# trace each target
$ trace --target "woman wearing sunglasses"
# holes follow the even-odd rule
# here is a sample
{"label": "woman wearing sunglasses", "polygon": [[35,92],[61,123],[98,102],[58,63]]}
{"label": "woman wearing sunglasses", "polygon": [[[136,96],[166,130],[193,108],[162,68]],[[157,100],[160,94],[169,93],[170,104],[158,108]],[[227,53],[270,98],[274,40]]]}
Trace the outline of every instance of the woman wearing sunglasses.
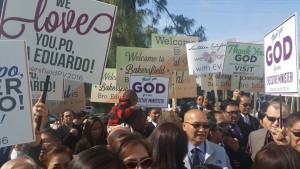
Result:
{"label": "woman wearing sunglasses", "polygon": [[115,153],[119,155],[125,164],[127,169],[151,169],[152,161],[152,152],[147,141],[142,138],[143,137],[138,134],[132,133],[124,133],[124,134],[113,141],[109,146],[110,149]]}
{"label": "woman wearing sunglasses", "polygon": [[176,124],[172,122],[165,122],[157,126],[154,131],[152,133],[148,138],[147,140],[150,144],[153,150],[153,162],[152,169],[186,169],[186,168],[183,161],[188,150],[187,146],[188,142],[188,139],[185,132],[183,131],[182,127],[180,127]]}

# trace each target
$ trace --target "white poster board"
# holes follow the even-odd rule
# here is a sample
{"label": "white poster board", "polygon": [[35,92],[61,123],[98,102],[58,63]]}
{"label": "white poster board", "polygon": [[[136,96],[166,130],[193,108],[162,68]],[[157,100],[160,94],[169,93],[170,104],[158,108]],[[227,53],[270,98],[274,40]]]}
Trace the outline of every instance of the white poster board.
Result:
{"label": "white poster board", "polygon": [[297,27],[296,23],[297,21],[297,17],[296,13],[289,18],[264,37],[264,51],[265,57],[264,61],[265,67],[265,87],[266,93],[272,94],[273,93],[298,93],[299,84],[298,79],[298,60],[297,53],[298,55],[297,42]]}
{"label": "white poster board", "polygon": [[191,43],[186,45],[188,62],[189,70],[189,74],[192,75],[196,75],[208,73],[217,73],[222,71],[222,68],[224,60],[227,41],[228,40],[219,40],[217,41],[208,41],[195,43]]}
{"label": "white poster board", "polygon": [[30,142],[34,141],[35,137],[33,125],[33,116],[31,100],[30,94],[30,90],[27,57],[26,46],[25,41],[17,40],[19,41],[0,41],[0,56],[2,61],[0,65],[0,147],[3,147],[18,144]]}
{"label": "white poster board", "polygon": [[257,76],[262,77],[264,74],[264,49],[262,44],[245,43],[237,42],[228,42],[227,45],[225,55],[222,74],[235,74],[245,76]]}
{"label": "white poster board", "polygon": [[135,91],[138,96],[138,99],[137,106],[150,107],[159,107],[164,108],[168,107],[169,84],[169,77],[149,76],[145,76],[131,75],[130,78],[129,89]]}
{"label": "white poster board", "polygon": [[[46,100],[62,100],[64,99],[63,92],[63,79],[53,76],[51,76],[49,82],[48,89],[47,93]],[[44,84],[46,79],[46,75],[37,73],[30,72],[29,74],[30,76],[30,85],[31,89],[32,99],[38,99],[42,93],[44,89]]]}
{"label": "white poster board", "polygon": [[90,83],[100,84],[102,75],[106,62],[117,8],[115,6],[96,1],[68,0],[25,0],[4,0],[1,18],[0,29],[0,39],[25,39],[28,46],[28,57],[30,65],[29,72],[40,73],[55,76],[66,79]]}
{"label": "white poster board", "polygon": [[128,90],[128,87],[118,87],[116,84],[116,69],[109,68],[105,68],[104,73],[101,84],[99,85],[94,84],[92,85],[91,96],[91,102],[95,102],[112,103],[119,103],[119,99],[123,96],[124,92]]}

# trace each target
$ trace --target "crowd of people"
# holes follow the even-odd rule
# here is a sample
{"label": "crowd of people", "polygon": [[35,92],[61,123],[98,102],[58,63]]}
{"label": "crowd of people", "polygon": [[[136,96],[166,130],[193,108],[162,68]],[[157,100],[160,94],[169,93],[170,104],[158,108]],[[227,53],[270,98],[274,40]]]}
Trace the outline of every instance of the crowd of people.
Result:
{"label": "crowd of people", "polygon": [[[239,90],[234,90],[232,98],[223,101],[219,100],[218,104],[211,105],[207,97],[201,95],[196,97],[194,105],[190,106],[184,102],[181,106],[181,111],[175,110],[164,111],[160,108],[143,108],[136,106],[138,98],[134,91],[127,90],[117,105],[111,109],[107,120],[83,112],[75,113],[69,109],[61,113],[61,124],[51,125],[47,122],[48,111],[46,105],[39,100],[33,107],[34,123],[36,138],[35,142],[0,148],[0,169],[91,169],[99,168],[108,169],[228,169],[300,169],[300,112],[290,112],[288,105],[275,98],[269,99],[260,106],[257,117],[250,114],[254,111],[249,95],[241,95]],[[41,125],[37,124],[41,117]],[[279,116],[282,111],[282,117]]]}

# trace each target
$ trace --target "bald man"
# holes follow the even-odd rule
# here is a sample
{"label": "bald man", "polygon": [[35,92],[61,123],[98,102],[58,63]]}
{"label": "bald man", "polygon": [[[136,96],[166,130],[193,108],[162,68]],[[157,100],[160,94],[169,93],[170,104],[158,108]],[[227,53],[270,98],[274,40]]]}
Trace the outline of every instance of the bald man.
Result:
{"label": "bald man", "polygon": [[188,137],[188,153],[184,160],[186,168],[190,169],[202,164],[214,164],[219,166],[225,169],[231,169],[230,161],[223,147],[220,146],[211,142],[206,139],[209,132],[209,125],[208,120],[205,114],[201,111],[197,109],[188,110],[184,116],[183,129],[186,133]]}

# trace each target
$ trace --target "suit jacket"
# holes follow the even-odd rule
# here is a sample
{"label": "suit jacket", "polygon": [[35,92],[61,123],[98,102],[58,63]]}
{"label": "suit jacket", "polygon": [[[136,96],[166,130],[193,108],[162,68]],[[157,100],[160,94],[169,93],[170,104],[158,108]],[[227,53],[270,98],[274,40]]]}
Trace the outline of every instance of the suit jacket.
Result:
{"label": "suit jacket", "polygon": [[265,141],[268,130],[268,129],[263,128],[258,130],[257,130],[250,133],[249,138],[249,139],[248,143],[250,147],[249,148],[249,152],[251,153],[251,157],[254,162],[254,160],[255,156],[258,151],[265,145]]}
{"label": "suit jacket", "polygon": [[237,124],[235,125],[238,125],[240,129],[241,133],[242,136],[238,135],[239,136],[235,136],[233,132],[230,129],[229,132],[229,136],[234,137],[232,138],[237,138],[239,141],[239,145],[241,149],[242,147],[242,150],[245,150],[246,146],[248,142],[248,137],[251,131],[249,126],[245,123],[244,124],[243,120],[239,120]]}
{"label": "suit jacket", "polygon": [[[246,123],[244,124],[248,125],[251,132],[259,129],[260,124],[258,119],[249,114],[248,116],[251,123],[250,125]],[[240,114],[239,121],[244,121],[243,117],[242,117]]]}
{"label": "suit jacket", "polygon": [[[207,140],[205,142],[206,146],[206,150],[205,159],[204,163],[207,164],[212,164],[217,165],[223,168],[224,169],[232,169],[229,159],[226,153],[224,148],[218,145]],[[187,154],[184,160],[185,166],[187,169],[191,169],[191,165],[190,165],[188,156]]]}

